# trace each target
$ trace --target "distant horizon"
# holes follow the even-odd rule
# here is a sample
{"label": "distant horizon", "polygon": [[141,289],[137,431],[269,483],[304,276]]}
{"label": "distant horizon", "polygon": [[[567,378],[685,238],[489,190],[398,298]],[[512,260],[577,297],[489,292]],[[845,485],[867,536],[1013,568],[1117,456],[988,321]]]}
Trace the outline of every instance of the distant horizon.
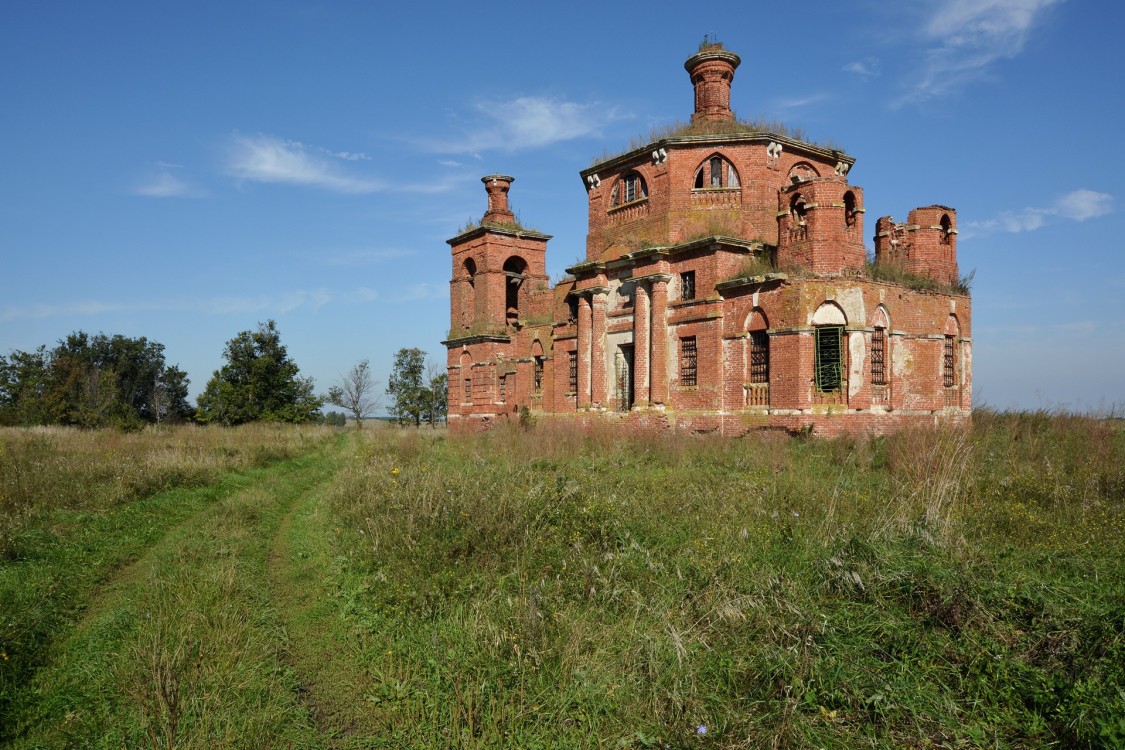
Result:
{"label": "distant horizon", "polygon": [[782,122],[857,158],[848,180],[865,190],[869,236],[879,215],[902,221],[915,206],[942,204],[958,210],[960,271],[977,271],[973,287],[974,389],[977,402],[995,408],[1121,412],[1125,397],[1117,375],[1125,369],[1125,271],[1115,250],[1125,227],[1118,205],[1125,179],[1118,152],[1079,157],[1074,133],[1116,133],[1121,103],[1109,91],[1125,68],[1115,35],[1123,9],[1099,8],[1098,23],[1074,0],[926,0],[904,8],[873,3],[818,8],[781,34],[766,31],[782,22],[747,7],[698,8],[660,2],[645,7],[652,23],[640,25],[632,8],[528,7],[499,3],[486,13],[456,4],[377,8],[360,3],[196,4],[188,8],[159,8],[130,1],[111,6],[14,6],[0,11],[0,58],[9,74],[0,81],[3,174],[0,178],[0,245],[8,282],[0,308],[0,354],[52,345],[74,331],[145,338],[164,344],[167,360],[188,372],[193,406],[234,335],[274,318],[293,360],[322,394],[357,361],[368,359],[382,392],[396,350],[415,346],[444,363],[450,269],[448,239],[486,210],[480,176],[497,172],[515,176],[510,200],[521,221],[549,235],[547,271],[553,279],[585,255],[586,201],[580,174],[598,154],[620,152],[635,136],[690,117],[693,91],[682,65],[706,33],[743,58],[732,86],[732,105],[740,117]]}

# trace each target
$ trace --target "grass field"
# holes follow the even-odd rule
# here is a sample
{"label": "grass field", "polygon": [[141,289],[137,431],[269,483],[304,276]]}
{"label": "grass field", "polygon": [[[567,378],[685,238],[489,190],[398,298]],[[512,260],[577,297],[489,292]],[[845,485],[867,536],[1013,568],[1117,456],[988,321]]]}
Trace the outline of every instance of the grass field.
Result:
{"label": "grass field", "polygon": [[972,430],[908,432],[877,439],[801,440],[771,436],[736,441],[682,436],[623,441],[605,433],[579,434],[544,425],[457,439],[430,430],[186,429],[131,434],[42,430],[0,432],[0,745],[7,747],[675,748],[840,747],[1124,747],[1125,739],[1125,435],[1119,421],[1040,413],[1002,414],[979,410]]}

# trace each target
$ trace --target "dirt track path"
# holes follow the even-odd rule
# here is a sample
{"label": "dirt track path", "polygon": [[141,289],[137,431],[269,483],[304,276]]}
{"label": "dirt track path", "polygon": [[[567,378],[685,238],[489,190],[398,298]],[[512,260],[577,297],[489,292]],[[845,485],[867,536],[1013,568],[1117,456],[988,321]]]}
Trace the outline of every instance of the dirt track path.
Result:
{"label": "dirt track path", "polygon": [[11,747],[290,747],[313,748],[347,743],[348,712],[341,707],[354,704],[359,686],[337,685],[330,700],[323,686],[331,682],[333,661],[347,657],[343,637],[332,630],[331,561],[326,542],[330,519],[322,501],[342,454],[342,445],[262,470],[255,483],[238,488],[168,529],[137,561],[116,571],[87,597],[91,605],[81,620],[52,647],[50,662],[35,675],[12,713],[19,721]]}

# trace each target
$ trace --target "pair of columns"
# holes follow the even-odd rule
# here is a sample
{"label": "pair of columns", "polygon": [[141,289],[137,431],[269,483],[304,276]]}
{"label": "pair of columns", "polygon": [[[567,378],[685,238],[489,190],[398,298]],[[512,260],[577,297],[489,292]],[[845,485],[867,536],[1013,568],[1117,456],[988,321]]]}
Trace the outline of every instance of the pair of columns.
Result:
{"label": "pair of columns", "polygon": [[[664,404],[667,399],[667,338],[666,319],[670,274],[657,274],[635,279],[636,287],[634,303],[634,353],[633,374],[634,400],[637,405]],[[582,291],[578,301],[578,408],[603,407],[607,404],[606,314],[608,287],[594,287]]]}

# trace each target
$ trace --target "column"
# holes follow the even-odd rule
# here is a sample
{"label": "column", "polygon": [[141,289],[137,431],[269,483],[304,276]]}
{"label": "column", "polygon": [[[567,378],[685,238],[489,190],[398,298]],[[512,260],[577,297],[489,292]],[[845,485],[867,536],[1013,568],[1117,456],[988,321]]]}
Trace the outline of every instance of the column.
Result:
{"label": "column", "polygon": [[588,407],[590,403],[590,368],[591,324],[592,320],[590,300],[587,296],[581,295],[578,300],[577,362],[578,376],[578,386],[577,403],[579,409]]}
{"label": "column", "polygon": [[650,314],[649,295],[645,282],[639,280],[636,284],[634,303],[634,369],[633,373],[634,383],[634,396],[635,404],[639,406],[647,406],[650,401],[649,383],[650,343]]}
{"label": "column", "polygon": [[667,403],[668,387],[667,365],[668,359],[667,312],[668,296],[668,282],[672,276],[665,274],[654,277],[652,285],[651,345],[650,383],[651,403],[656,404],[663,404]]}
{"label": "column", "polygon": [[605,347],[606,341],[606,313],[607,295],[604,287],[593,291],[592,302],[591,351],[591,401],[593,405],[604,408],[606,404],[607,392],[606,357]]}

